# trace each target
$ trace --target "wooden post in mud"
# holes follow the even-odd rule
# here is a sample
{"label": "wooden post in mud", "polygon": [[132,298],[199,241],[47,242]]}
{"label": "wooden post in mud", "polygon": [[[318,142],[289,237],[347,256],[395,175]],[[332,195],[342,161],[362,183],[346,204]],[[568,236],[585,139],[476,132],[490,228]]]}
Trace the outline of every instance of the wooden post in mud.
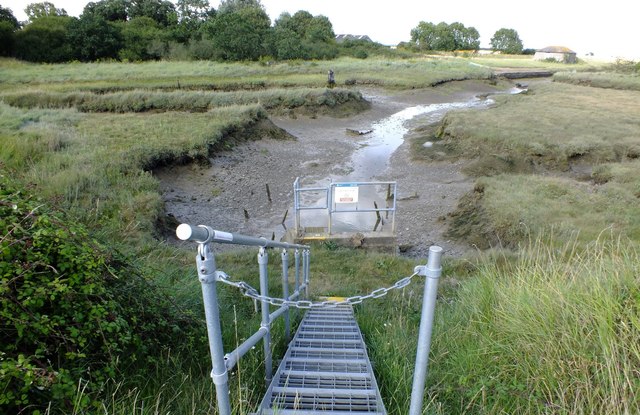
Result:
{"label": "wooden post in mud", "polygon": [[272,203],[271,193],[270,192],[270,188],[268,183],[266,183],[266,191],[269,203]]}
{"label": "wooden post in mud", "polygon": [[378,225],[382,224],[383,226],[384,224],[384,223],[379,211],[378,212],[378,207],[376,202],[374,201],[373,203],[376,210],[375,215],[376,213],[377,220],[373,229],[374,233],[377,229]]}

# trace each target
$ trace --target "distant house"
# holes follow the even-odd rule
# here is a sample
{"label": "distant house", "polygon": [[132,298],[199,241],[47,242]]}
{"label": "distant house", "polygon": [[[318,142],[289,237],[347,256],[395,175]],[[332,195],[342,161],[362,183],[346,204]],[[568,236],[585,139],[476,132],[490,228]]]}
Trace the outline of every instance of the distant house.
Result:
{"label": "distant house", "polygon": [[576,52],[575,52],[568,48],[563,46],[549,46],[542,49],[537,50],[534,56],[534,60],[542,60],[551,59],[555,60],[559,62],[568,63],[576,63]]}
{"label": "distant house", "polygon": [[338,36],[337,34],[335,39],[337,43],[341,43],[347,40],[355,41],[357,40],[371,42],[373,41],[366,35],[361,35],[343,34],[339,34]]}

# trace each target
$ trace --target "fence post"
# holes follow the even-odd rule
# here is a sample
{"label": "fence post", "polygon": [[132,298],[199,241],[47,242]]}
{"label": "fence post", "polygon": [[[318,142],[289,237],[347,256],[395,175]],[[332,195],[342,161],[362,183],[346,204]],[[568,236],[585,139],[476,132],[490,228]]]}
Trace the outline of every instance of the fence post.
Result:
{"label": "fence post", "polygon": [[[288,276],[289,258],[287,250],[283,248],[281,255],[282,261],[282,281],[283,297],[285,300],[289,300],[289,287]],[[290,338],[290,310],[288,305],[287,310],[284,315],[285,333],[285,338],[288,345]]]}
{"label": "fence post", "polygon": [[332,235],[332,222],[333,200],[333,190],[334,188],[332,182],[329,186],[327,194],[327,204],[328,210],[327,208],[328,218],[328,225],[327,232],[328,230],[328,235]]}
{"label": "fence post", "polygon": [[[262,316],[261,327],[265,327],[266,331],[263,342],[265,365],[265,380],[268,388],[272,378],[272,365],[271,342],[271,335],[269,309],[269,303],[265,300],[261,300],[261,308]],[[264,297],[268,297],[268,272],[267,268],[268,260],[268,255],[264,247],[260,247],[258,255],[259,272],[260,280],[260,294]]]}
{"label": "fence post", "polygon": [[438,246],[430,246],[427,265],[416,267],[416,271],[420,275],[427,276],[424,288],[422,311],[417,348],[409,415],[420,415],[422,411],[425,384],[427,372],[428,358],[430,347],[433,324],[438,282],[442,271],[441,262],[442,248]]}
{"label": "fence post", "polygon": [[297,177],[293,184],[294,194],[294,207],[295,217],[294,221],[295,235],[296,239],[300,234],[300,209],[299,190],[298,192],[299,186],[299,178]]}
{"label": "fence post", "polygon": [[300,287],[300,254],[299,249],[296,248],[294,252],[295,275],[295,292],[299,292],[298,291]]}
{"label": "fence post", "polygon": [[199,280],[201,283],[206,322],[207,327],[212,366],[211,376],[216,389],[216,394],[219,414],[223,415],[231,415],[228,379],[228,375],[224,359],[224,356],[216,282],[216,267],[214,255],[211,251],[208,243],[201,243],[198,247],[198,253],[196,260]]}
{"label": "fence post", "polygon": [[308,300],[309,296],[309,275],[310,253],[308,249],[303,250],[303,275],[305,290],[305,299]]}

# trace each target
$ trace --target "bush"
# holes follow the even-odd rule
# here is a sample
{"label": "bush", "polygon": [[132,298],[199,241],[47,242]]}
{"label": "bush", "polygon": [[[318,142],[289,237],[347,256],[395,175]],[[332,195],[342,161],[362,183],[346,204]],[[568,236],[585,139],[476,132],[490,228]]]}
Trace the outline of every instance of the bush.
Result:
{"label": "bush", "polygon": [[106,381],[115,378],[134,363],[146,364],[154,360],[161,350],[177,338],[187,346],[195,333],[189,329],[194,326],[190,317],[179,314],[164,295],[132,266],[131,262],[91,239],[86,229],[22,191],[17,190],[0,175],[0,363],[0,413],[43,413],[67,413],[98,408],[100,395]]}

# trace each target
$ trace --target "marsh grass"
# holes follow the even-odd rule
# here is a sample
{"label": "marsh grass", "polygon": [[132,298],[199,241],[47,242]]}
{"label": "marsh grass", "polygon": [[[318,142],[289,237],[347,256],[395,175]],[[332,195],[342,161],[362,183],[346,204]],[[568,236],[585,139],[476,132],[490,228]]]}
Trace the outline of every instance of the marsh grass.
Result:
{"label": "marsh grass", "polygon": [[68,64],[56,65],[35,65],[0,59],[1,77],[1,91],[22,91],[27,88],[64,92],[79,91],[107,92],[134,89],[177,89],[228,90],[294,87],[326,87],[328,69],[333,69],[338,87],[346,83],[357,84],[371,84],[389,87],[424,87],[455,79],[485,79],[491,77],[491,71],[486,68],[470,65],[467,61],[450,58],[418,58],[395,60],[376,58],[364,60],[349,58],[342,58],[331,61],[316,61],[308,62],[296,61],[266,65],[258,63],[174,62],[148,62],[137,64],[115,63]]}
{"label": "marsh grass", "polygon": [[563,72],[554,74],[554,81],[577,85],[601,88],[617,89],[622,90],[640,91],[640,73],[637,72],[632,74],[626,73],[598,72]]}
{"label": "marsh grass", "polygon": [[143,90],[126,91],[117,93],[97,94],[86,92],[74,92],[64,93],[60,92],[34,91],[1,95],[0,99],[9,105],[22,108],[75,108],[81,112],[112,112],[117,113],[159,111],[177,111],[202,112],[221,107],[258,104],[264,108],[275,112],[301,108],[309,110],[321,111],[324,107],[328,111],[343,104],[366,105],[360,92],[341,89],[307,88],[292,88],[288,89],[249,90],[229,92],[181,91],[166,92]]}
{"label": "marsh grass", "polygon": [[602,165],[593,172],[595,182],[583,182],[561,177],[521,175],[504,175],[482,178],[477,181],[474,192],[468,195],[462,200],[458,210],[452,217],[450,234],[468,241],[483,249],[493,246],[517,247],[532,237],[553,230],[556,244],[562,244],[574,239],[582,246],[587,246],[604,233],[622,237],[631,241],[640,241],[640,161]]}
{"label": "marsh grass", "polygon": [[222,138],[241,137],[267,117],[265,111],[257,106],[238,106],[221,108],[204,113],[171,112],[151,114],[80,114],[73,110],[22,110],[0,104],[0,117],[3,121],[3,143],[0,153],[5,167],[11,170],[26,183],[38,188],[41,195],[58,201],[86,223],[119,236],[115,240],[145,238],[154,234],[156,221],[163,209],[156,181],[149,170],[159,165],[205,159],[215,146],[223,145]]}
{"label": "marsh grass", "polygon": [[[481,65],[493,68],[510,68],[533,69],[533,68],[551,70],[567,70],[567,65],[563,63],[534,60],[532,55],[485,55],[483,56],[475,56],[468,58],[471,62]],[[582,69],[591,67],[592,65],[581,61],[579,64],[571,65],[571,69]]]}
{"label": "marsh grass", "polygon": [[[496,261],[489,256],[475,263],[474,271],[467,275],[457,275],[454,268],[446,269],[440,286],[427,386],[426,413],[528,413],[634,413],[640,409],[640,400],[636,394],[640,380],[636,369],[640,363],[638,301],[640,294],[638,275],[639,252],[619,240],[603,238],[585,250],[568,243],[559,249],[548,247],[547,237],[533,241],[516,256]],[[421,300],[421,282],[381,302],[363,307],[358,313],[389,413],[402,414],[408,410]]]}
{"label": "marsh grass", "polygon": [[640,96],[636,92],[584,87],[555,83],[538,85],[531,88],[529,93],[509,96],[495,96],[496,106],[487,110],[472,110],[451,112],[445,118],[437,134],[449,156],[476,159],[467,169],[470,174],[481,176],[505,172],[567,171],[573,163],[580,162],[595,164],[640,157],[640,124],[635,110],[640,104]]}

